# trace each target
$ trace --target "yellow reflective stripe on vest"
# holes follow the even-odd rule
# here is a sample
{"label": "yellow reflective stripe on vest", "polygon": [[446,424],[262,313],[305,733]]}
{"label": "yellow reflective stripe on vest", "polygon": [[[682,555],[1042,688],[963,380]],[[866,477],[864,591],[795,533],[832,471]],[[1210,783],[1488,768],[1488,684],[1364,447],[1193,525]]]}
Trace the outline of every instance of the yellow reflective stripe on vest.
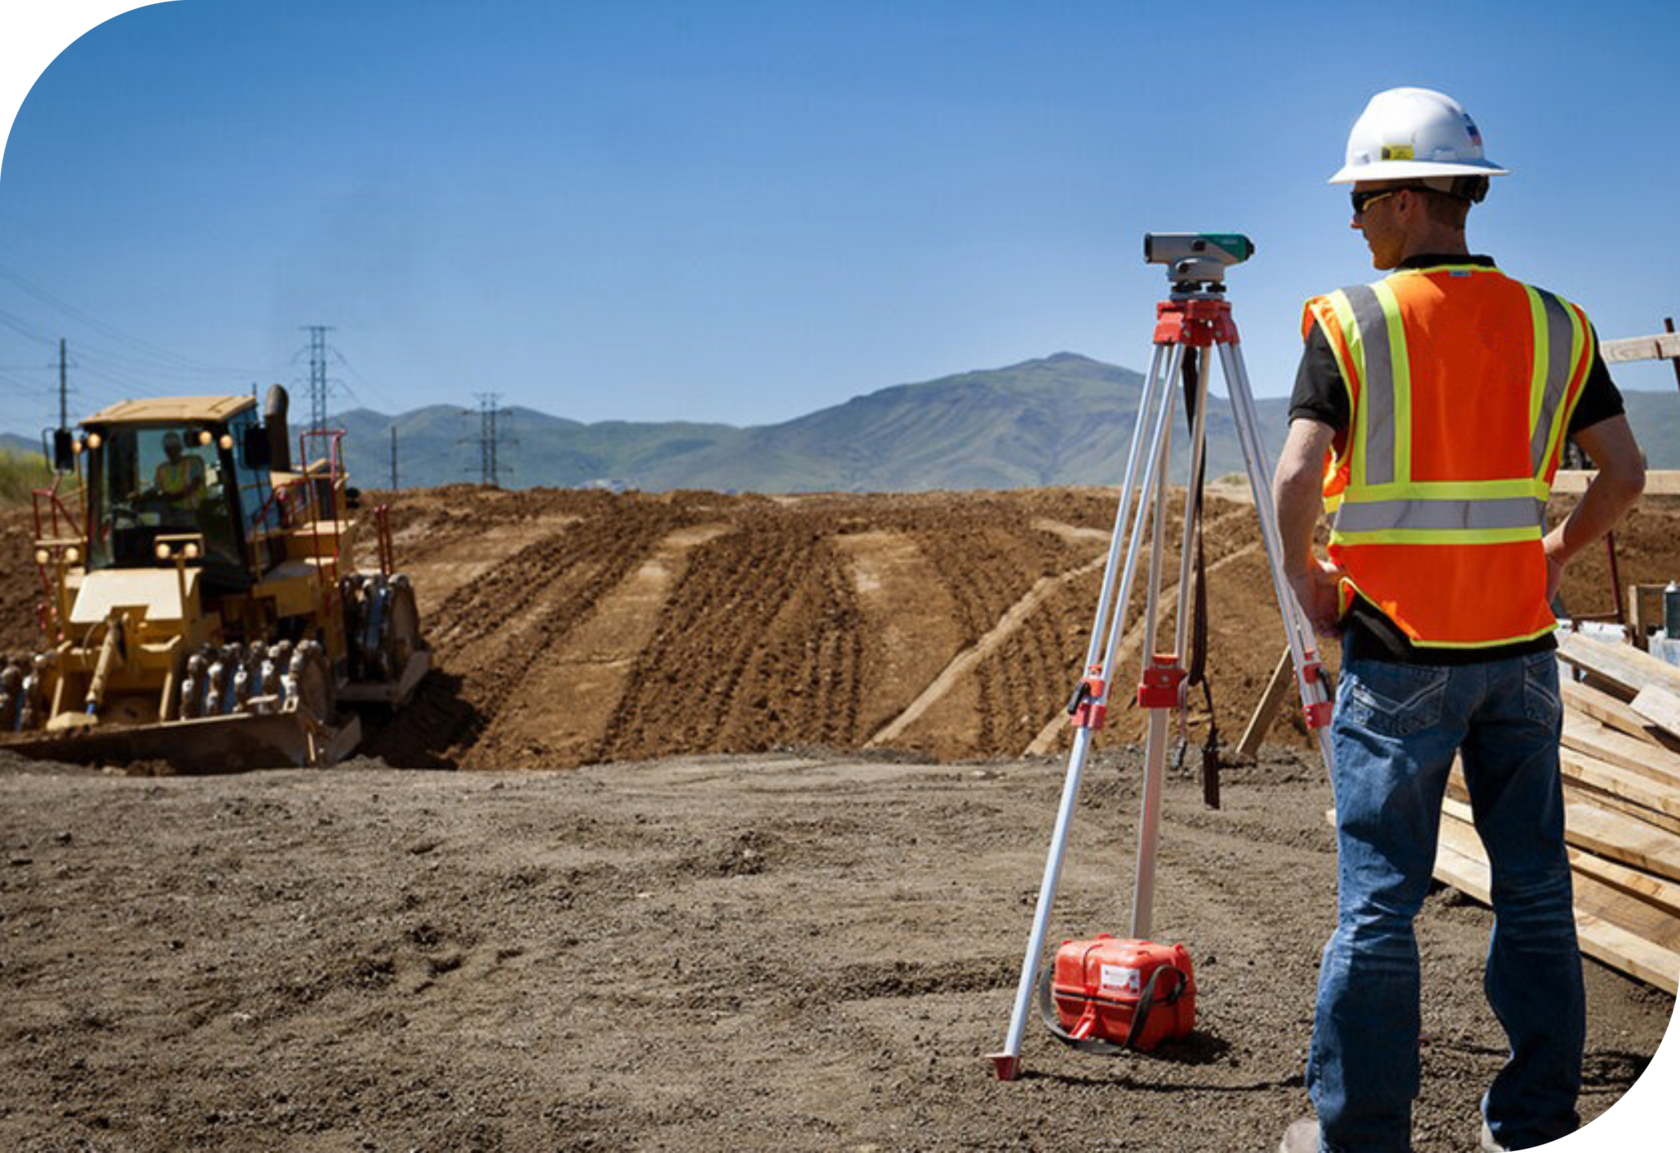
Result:
{"label": "yellow reflective stripe on vest", "polygon": [[1530,287],[1528,291],[1534,316],[1535,347],[1533,397],[1531,404],[1531,457],[1533,472],[1542,473],[1563,425],[1557,419],[1577,358],[1581,341],[1576,318],[1568,307],[1554,294]]}
{"label": "yellow reflective stripe on vest", "polygon": [[1350,448],[1351,456],[1350,487],[1398,481],[1395,460],[1395,347],[1384,305],[1372,286],[1359,285],[1343,289],[1337,294],[1347,303],[1346,330],[1349,351],[1361,382],[1361,399],[1355,410]]}
{"label": "yellow reflective stripe on vest", "polygon": [[1540,478],[1516,478],[1499,480],[1466,482],[1418,482],[1372,487],[1345,494],[1333,516],[1330,539],[1336,545],[1411,543],[1422,544],[1493,544],[1542,539],[1549,486]]}

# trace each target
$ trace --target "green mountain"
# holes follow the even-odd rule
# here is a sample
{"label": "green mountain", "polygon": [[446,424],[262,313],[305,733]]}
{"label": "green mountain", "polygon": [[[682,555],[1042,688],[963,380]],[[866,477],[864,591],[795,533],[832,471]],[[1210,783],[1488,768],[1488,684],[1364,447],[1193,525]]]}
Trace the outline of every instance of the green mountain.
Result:
{"label": "green mountain", "polygon": [[[1064,353],[1000,369],[977,371],[885,389],[780,424],[743,428],[721,424],[607,422],[586,425],[525,409],[506,410],[497,420],[497,471],[504,487],[608,485],[650,490],[694,488],[772,492],[825,491],[907,491],[1117,483],[1124,467],[1143,383],[1141,374],[1074,354]],[[390,484],[390,428],[397,428],[398,480],[405,487],[479,480],[484,473],[481,416],[473,410],[437,406],[391,417],[361,409],[334,417],[348,432],[346,452],[354,477],[367,488]],[[1215,396],[1209,415],[1209,475],[1242,471],[1242,463],[1227,402]],[[1273,454],[1281,441],[1284,401],[1260,402],[1262,431]]]}
{"label": "green mountain", "polygon": [[[1116,484],[1122,476],[1144,380],[1140,373],[1067,352],[1007,367],[963,373],[926,382],[889,387],[783,423],[745,428],[718,423],[612,421],[586,424],[524,408],[506,409],[497,416],[497,475],[504,488],[593,486],[659,490],[690,488],[771,492],[830,491],[899,491]],[[353,476],[360,487],[381,488],[391,485],[393,428],[401,488],[479,481],[486,472],[479,411],[438,404],[391,416],[359,408],[331,418],[346,431],[345,452]],[[1680,468],[1680,404],[1672,391],[1625,393],[1630,420],[1653,468]],[[1215,478],[1244,470],[1221,374],[1215,370],[1208,424],[1208,475]],[[1265,452],[1274,460],[1283,440],[1288,402],[1281,397],[1256,401]],[[1181,407],[1175,418],[1174,477],[1183,476],[1185,438]],[[38,443],[3,435],[0,442],[23,452],[38,451]]]}

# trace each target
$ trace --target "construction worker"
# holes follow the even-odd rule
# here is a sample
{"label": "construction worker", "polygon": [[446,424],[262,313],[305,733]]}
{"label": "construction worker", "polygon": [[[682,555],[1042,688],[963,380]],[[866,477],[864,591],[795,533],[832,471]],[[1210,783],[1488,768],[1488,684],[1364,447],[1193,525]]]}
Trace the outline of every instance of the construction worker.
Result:
{"label": "construction worker", "polygon": [[196,455],[184,453],[183,439],[178,431],[171,429],[164,434],[163,443],[166,459],[157,466],[154,475],[154,490],[173,508],[183,510],[196,509],[201,502],[204,493],[206,472],[203,460]]}
{"label": "construction worker", "polygon": [[[1490,858],[1495,922],[1485,972],[1485,993],[1510,1042],[1510,1055],[1481,1100],[1483,1150],[1533,1148],[1576,1129],[1585,1014],[1559,776],[1560,706],[1552,608],[1563,566],[1615,524],[1643,491],[1644,464],[1584,313],[1565,299],[1512,279],[1466,246],[1465,218],[1504,170],[1485,159],[1478,129],[1456,100],[1428,89],[1402,88],[1376,94],[1353,127],[1335,184],[1352,184],[1353,219],[1385,280],[1312,298],[1303,311],[1304,348],[1274,490],[1285,565],[1295,592],[1318,632],[1342,637],[1342,671],[1331,729],[1339,881],[1337,926],[1323,953],[1306,1084],[1317,1115],[1288,1127],[1283,1153],[1383,1153],[1410,1150],[1411,1105],[1420,1088],[1420,976],[1413,922],[1430,884],[1444,790],[1455,753],[1460,753],[1478,831]],[[1570,516],[1546,532],[1544,507],[1566,434],[1589,454],[1599,473]],[[1332,514],[1328,562],[1313,556],[1313,535],[1321,507]]]}

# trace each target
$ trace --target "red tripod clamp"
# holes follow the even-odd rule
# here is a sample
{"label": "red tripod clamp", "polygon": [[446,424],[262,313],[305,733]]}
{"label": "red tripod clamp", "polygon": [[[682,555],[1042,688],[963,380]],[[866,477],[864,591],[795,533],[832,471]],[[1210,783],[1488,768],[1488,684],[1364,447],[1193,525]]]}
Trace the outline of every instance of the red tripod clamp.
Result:
{"label": "red tripod clamp", "polygon": [[1078,686],[1068,708],[1074,727],[1096,730],[1103,727],[1106,719],[1106,683],[1099,665],[1093,665]]}
{"label": "red tripod clamp", "polygon": [[[1305,705],[1303,709],[1307,727],[1311,731],[1325,728],[1331,723],[1333,711],[1333,701],[1326,700]],[[1304,664],[1302,670],[1302,680],[1306,683],[1327,683],[1323,665],[1315,660]]]}
{"label": "red tripod clamp", "polygon": [[1179,664],[1177,655],[1157,653],[1150,664],[1144,668],[1138,690],[1138,705],[1146,709],[1177,708],[1180,702],[1181,687],[1187,673]]}

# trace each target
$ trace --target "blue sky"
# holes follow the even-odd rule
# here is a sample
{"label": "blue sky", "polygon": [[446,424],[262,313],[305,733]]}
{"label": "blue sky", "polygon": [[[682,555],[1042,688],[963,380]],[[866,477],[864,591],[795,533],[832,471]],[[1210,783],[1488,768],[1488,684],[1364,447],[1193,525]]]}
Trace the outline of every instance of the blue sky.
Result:
{"label": "blue sky", "polygon": [[[1230,279],[1256,393],[1284,394],[1293,378],[1301,300],[1371,273],[1342,188],[1327,186],[1353,120],[1373,91],[1405,83],[1453,92],[1479,121],[1491,157],[1513,169],[1472,217],[1472,242],[1514,272],[1582,302],[1606,337],[1652,333],[1680,309],[1672,209],[1680,184],[1672,10],[1656,3],[1621,3],[1612,22],[1560,3],[1162,5],[1094,3],[503,0],[471,5],[420,0],[180,0],[139,8],[94,27],[48,64],[49,16],[122,8],[121,0],[20,0],[0,11],[0,64],[11,78],[35,69],[0,160],[0,429],[31,434],[54,416],[58,338],[69,340],[73,415],[125,394],[228,391],[308,379],[306,324],[332,325],[334,405],[394,411],[432,402],[472,405],[477,392],[577,419],[779,421],[890,385],[1071,350],[1142,370],[1163,277],[1140,260],[1146,230],[1243,230],[1259,253]],[[1618,371],[1624,387],[1673,388],[1666,364]]]}

